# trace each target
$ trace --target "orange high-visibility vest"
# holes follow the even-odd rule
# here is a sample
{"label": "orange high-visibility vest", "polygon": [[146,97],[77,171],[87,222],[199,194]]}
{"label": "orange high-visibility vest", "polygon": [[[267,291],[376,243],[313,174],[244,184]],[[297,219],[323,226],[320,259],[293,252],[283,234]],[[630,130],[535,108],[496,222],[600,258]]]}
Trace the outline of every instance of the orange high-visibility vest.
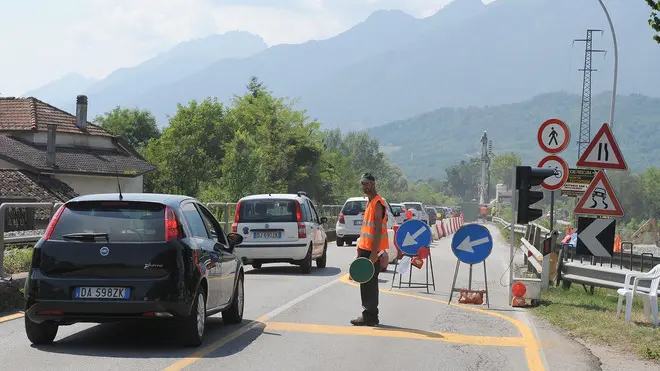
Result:
{"label": "orange high-visibility vest", "polygon": [[[381,203],[383,206],[383,210],[385,210],[386,206],[384,201],[378,194],[374,199],[369,202],[364,215],[359,242],[357,248],[363,250],[372,251],[373,249],[375,235],[376,231],[375,218],[376,203]],[[380,243],[378,247],[378,251],[388,250],[389,246],[387,226],[387,215],[386,212],[382,219],[382,223],[379,227],[381,232],[381,236]]]}
{"label": "orange high-visibility vest", "polygon": [[407,210],[405,215],[406,219],[411,219],[413,218],[413,214],[411,209],[409,209]]}

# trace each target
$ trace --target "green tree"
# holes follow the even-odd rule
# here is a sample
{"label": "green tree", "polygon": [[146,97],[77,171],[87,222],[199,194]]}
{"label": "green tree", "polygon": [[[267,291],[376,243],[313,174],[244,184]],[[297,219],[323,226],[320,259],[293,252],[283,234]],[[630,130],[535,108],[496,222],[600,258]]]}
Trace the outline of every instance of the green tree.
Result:
{"label": "green tree", "polygon": [[651,27],[657,34],[653,36],[654,40],[658,43],[660,43],[660,18],[657,13],[660,12],[660,1],[656,0],[646,0],[646,1],[652,10],[651,14],[650,14],[648,22]]}
{"label": "green tree", "polygon": [[140,152],[152,138],[159,138],[161,134],[154,116],[148,111],[135,108],[122,108],[118,106],[113,110],[97,116],[93,121],[100,124],[102,128],[113,134],[123,138],[134,148]]}
{"label": "green tree", "polygon": [[233,139],[235,129],[231,121],[226,119],[226,107],[215,99],[208,98],[200,103],[194,100],[186,106],[179,104],[177,112],[170,120],[170,124],[164,131],[160,138],[150,140],[144,152],[145,158],[158,167],[153,176],[152,182],[153,191],[197,196],[202,184],[222,176],[220,164],[225,154],[225,144]]}
{"label": "green tree", "polygon": [[645,207],[647,213],[646,217],[658,217],[660,210],[660,169],[653,167],[648,167],[640,176],[640,181],[643,194],[643,199]]}
{"label": "green tree", "polygon": [[490,168],[491,178],[491,184],[504,184],[510,189],[512,186],[512,168],[516,166],[520,166],[522,163],[521,157],[513,152],[508,152],[497,156],[492,160]]}
{"label": "green tree", "polygon": [[464,201],[470,201],[473,199],[477,198],[479,179],[481,168],[481,163],[480,158],[476,157],[467,160],[463,160],[458,164],[451,166],[446,169],[447,178],[449,189],[452,194]]}

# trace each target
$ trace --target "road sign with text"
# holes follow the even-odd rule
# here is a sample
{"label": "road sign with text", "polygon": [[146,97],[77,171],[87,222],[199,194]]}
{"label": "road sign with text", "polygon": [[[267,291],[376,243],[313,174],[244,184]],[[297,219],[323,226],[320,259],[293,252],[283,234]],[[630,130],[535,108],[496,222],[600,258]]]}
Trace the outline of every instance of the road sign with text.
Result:
{"label": "road sign with text", "polygon": [[553,155],[549,155],[542,159],[539,163],[537,167],[540,168],[546,168],[551,169],[555,172],[554,176],[545,179],[540,185],[547,190],[554,191],[560,189],[564,185],[568,178],[568,166],[565,160],[559,156]]}
{"label": "road sign with text", "polygon": [[574,211],[575,214],[597,215],[615,217],[620,217],[624,216],[624,212],[616,196],[604,171],[600,170],[596,175],[586,191],[579,201]]}
{"label": "road sign with text", "polygon": [[561,152],[566,149],[570,142],[570,129],[562,120],[552,118],[542,123],[537,134],[537,141],[542,150],[550,154],[556,154]]}
{"label": "road sign with text", "polygon": [[601,257],[612,257],[614,246],[616,222],[615,219],[594,218],[584,217],[578,217],[578,230],[576,250],[576,255],[581,255]]}
{"label": "road sign with text", "polygon": [[618,170],[627,170],[627,166],[620,149],[607,123],[604,123],[594,137],[577,162],[575,166],[582,167],[600,168]]}
{"label": "road sign with text", "polygon": [[599,170],[593,169],[586,169],[570,168],[568,172],[568,178],[566,182],[561,189],[561,195],[571,197],[582,197],[593,180],[598,171]]}

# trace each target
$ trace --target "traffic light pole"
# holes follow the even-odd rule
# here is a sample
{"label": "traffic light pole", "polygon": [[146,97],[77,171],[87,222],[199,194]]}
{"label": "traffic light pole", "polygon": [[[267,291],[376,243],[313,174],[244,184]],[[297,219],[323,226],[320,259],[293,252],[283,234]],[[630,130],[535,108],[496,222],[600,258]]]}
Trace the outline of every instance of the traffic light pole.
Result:
{"label": "traffic light pole", "polygon": [[510,303],[512,302],[513,296],[511,289],[513,284],[514,273],[513,272],[514,266],[514,262],[515,236],[516,214],[516,209],[518,194],[517,196],[516,183],[516,169],[514,166],[512,172],[512,178],[511,207],[512,215],[511,213],[510,238],[510,257],[509,274],[508,297],[509,295],[508,302]]}
{"label": "traffic light pole", "polygon": [[550,191],[550,230],[553,231],[554,229],[554,211],[555,197],[555,193],[554,191]]}

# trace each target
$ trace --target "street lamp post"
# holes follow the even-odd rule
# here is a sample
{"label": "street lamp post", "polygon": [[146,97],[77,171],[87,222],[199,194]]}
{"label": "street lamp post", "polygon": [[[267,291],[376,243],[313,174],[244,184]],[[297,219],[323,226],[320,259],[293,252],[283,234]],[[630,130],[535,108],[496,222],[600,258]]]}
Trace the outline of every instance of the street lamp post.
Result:
{"label": "street lamp post", "polygon": [[612,92],[610,114],[609,121],[609,125],[613,132],[614,122],[615,103],[616,97],[617,82],[618,72],[618,49],[616,36],[613,24],[611,18],[607,9],[605,5],[602,0],[598,0],[606,16],[609,23],[610,28],[612,35],[614,47],[614,70],[613,87]]}

